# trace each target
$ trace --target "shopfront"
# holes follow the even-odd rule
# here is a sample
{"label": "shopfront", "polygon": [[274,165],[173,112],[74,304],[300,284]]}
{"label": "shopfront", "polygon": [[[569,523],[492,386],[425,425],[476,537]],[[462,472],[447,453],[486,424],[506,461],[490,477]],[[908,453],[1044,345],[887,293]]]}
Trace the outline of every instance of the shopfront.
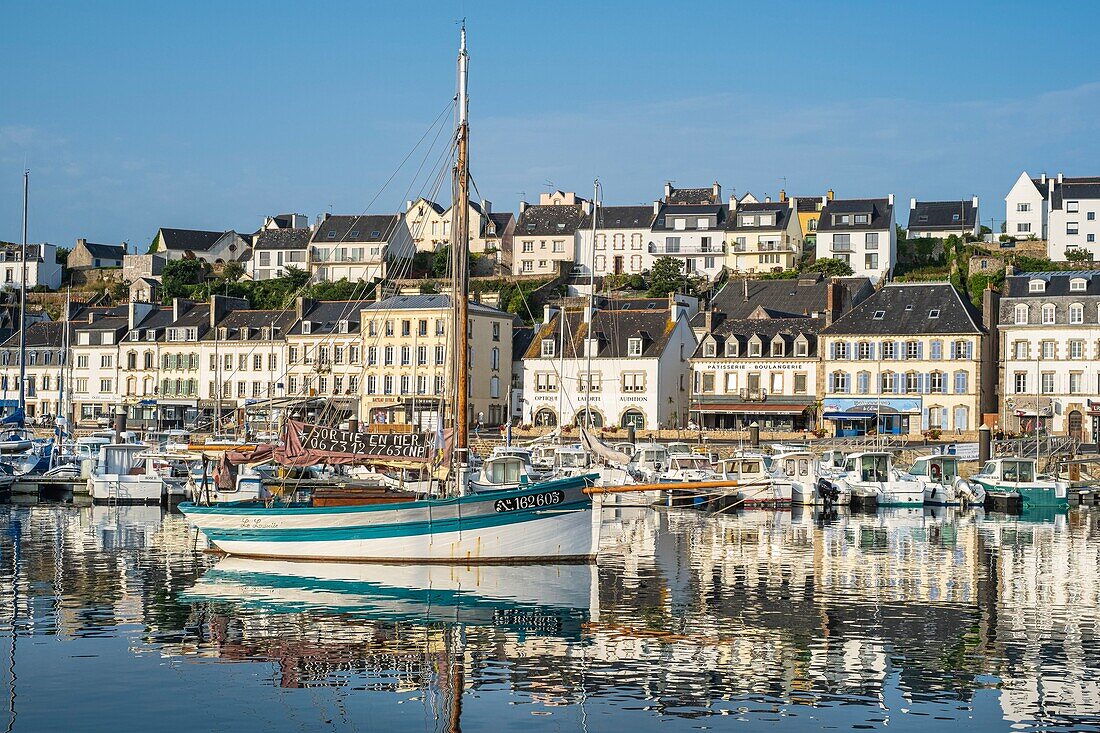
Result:
{"label": "shopfront", "polygon": [[888,398],[878,399],[842,398],[829,398],[824,401],[823,410],[823,419],[833,423],[835,437],[856,437],[870,434],[907,435],[915,428],[920,429],[922,409],[922,397]]}
{"label": "shopfront", "polygon": [[736,430],[745,430],[755,422],[764,432],[794,432],[813,429],[814,416],[808,400],[788,403],[776,402],[745,402],[725,403],[707,400],[693,405],[690,411],[691,420],[704,429]]}

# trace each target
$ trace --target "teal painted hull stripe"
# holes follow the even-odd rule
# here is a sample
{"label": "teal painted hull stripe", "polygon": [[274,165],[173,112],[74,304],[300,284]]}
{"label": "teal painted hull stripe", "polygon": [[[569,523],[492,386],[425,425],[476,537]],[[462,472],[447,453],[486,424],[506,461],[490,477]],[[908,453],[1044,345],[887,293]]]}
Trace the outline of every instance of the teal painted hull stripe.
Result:
{"label": "teal painted hull stripe", "polygon": [[246,542],[325,542],[355,540],[369,540],[436,535],[451,532],[472,531],[542,520],[589,509],[592,503],[587,500],[524,511],[483,514],[426,521],[338,527],[280,529],[250,528],[246,529],[202,528],[203,533],[213,542],[227,541]]}
{"label": "teal painted hull stripe", "polygon": [[[394,504],[315,507],[310,505],[296,504],[268,507],[258,506],[253,502],[237,502],[208,506],[195,504],[191,502],[182,502],[177,506],[183,513],[191,515],[238,516],[273,516],[365,513],[394,510]],[[594,486],[598,474],[590,474],[583,476],[572,477],[531,484],[519,489],[502,491],[495,491],[447,499],[429,499],[400,503],[401,510],[446,506],[457,506],[475,505],[507,498],[554,490],[569,490]]]}

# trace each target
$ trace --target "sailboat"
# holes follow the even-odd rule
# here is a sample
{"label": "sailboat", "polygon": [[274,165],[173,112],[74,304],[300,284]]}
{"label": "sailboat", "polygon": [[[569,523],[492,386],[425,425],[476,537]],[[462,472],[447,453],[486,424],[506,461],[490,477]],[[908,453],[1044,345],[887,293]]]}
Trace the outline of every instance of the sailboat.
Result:
{"label": "sailboat", "polygon": [[[463,25],[457,64],[458,77],[456,147],[453,261],[454,347],[454,398],[451,464],[446,490],[439,497],[397,492],[378,492],[354,504],[320,502],[313,498],[299,502],[240,502],[209,506],[188,502],[178,508],[218,548],[232,555],[278,558],[388,562],[495,563],[514,561],[576,561],[593,559],[598,545],[599,524],[593,517],[593,501],[588,492],[597,477],[589,474],[527,484],[513,489],[477,491],[469,459],[468,352],[469,245],[468,70],[466,31]],[[344,463],[366,454],[376,435],[320,427],[328,453]],[[291,422],[284,428],[282,448],[285,452],[308,443],[319,428]]]}

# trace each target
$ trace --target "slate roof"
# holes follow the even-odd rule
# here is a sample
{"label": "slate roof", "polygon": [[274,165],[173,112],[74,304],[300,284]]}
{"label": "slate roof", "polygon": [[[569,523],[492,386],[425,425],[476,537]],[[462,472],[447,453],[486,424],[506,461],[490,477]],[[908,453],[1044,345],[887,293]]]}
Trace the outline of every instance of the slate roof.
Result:
{"label": "slate roof", "polygon": [[[1035,178],[1031,179],[1033,184],[1045,200],[1048,195],[1048,188],[1050,180],[1054,180],[1056,191],[1059,185],[1055,176],[1053,179],[1049,177],[1045,183],[1039,178]],[[1100,183],[1100,177],[1067,177],[1063,176],[1063,184],[1093,184]]]}
{"label": "slate roof", "polygon": [[290,249],[303,250],[308,248],[312,234],[311,228],[305,228],[264,229],[258,235],[254,249],[261,250]]}
{"label": "slate roof", "polygon": [[313,301],[304,312],[301,320],[297,320],[286,330],[286,334],[303,335],[301,324],[303,319],[311,322],[310,335],[338,333],[338,322],[344,320],[348,321],[348,333],[352,334],[360,332],[360,310],[365,304],[361,301]]}
{"label": "slate roof", "polygon": [[209,328],[210,318],[210,303],[196,303],[176,319],[168,324],[168,327],[176,328],[197,327],[200,339]]}
{"label": "slate roof", "polygon": [[[39,321],[27,324],[26,343],[27,348],[61,348],[64,342],[65,321]],[[0,347],[5,349],[19,347],[19,334],[16,330]]]}
{"label": "slate roof", "polygon": [[208,251],[224,235],[224,231],[219,232],[199,230],[161,228],[159,232],[163,243],[166,250],[177,251]]}
{"label": "slate roof", "polygon": [[[667,307],[662,310],[600,310],[595,313],[590,329],[601,340],[598,352],[592,359],[655,358],[661,355],[668,343],[676,324],[670,321]],[[584,345],[589,329],[584,320],[583,310],[567,310],[565,314],[566,331],[565,358],[581,358],[585,356]],[[562,317],[560,311],[549,323],[538,326],[538,332],[524,356],[527,360],[541,358],[541,342],[546,339],[553,339],[556,348],[560,341],[560,332]],[[641,357],[628,357],[629,338],[643,337]]]}
{"label": "slate roof", "polygon": [[488,217],[493,223],[495,227],[495,233],[493,236],[498,237],[502,236],[515,219],[513,212],[491,212]]}
{"label": "slate roof", "polygon": [[327,215],[318,227],[312,238],[313,244],[349,242],[387,242],[401,219],[398,214],[384,214],[382,215]]}
{"label": "slate roof", "polygon": [[[789,225],[791,216],[794,212],[787,202],[764,202],[762,203],[752,203],[740,204],[735,211],[730,213],[724,227],[727,231],[759,231],[784,230]],[[764,226],[759,225],[751,226],[742,226],[738,224],[740,213],[753,214],[768,213],[773,211],[776,215],[775,224]]]}
{"label": "slate roof", "polygon": [[672,188],[668,196],[665,197],[665,203],[679,205],[706,204],[718,204],[719,202],[715,199],[713,187],[706,187],[704,188]]}
{"label": "slate roof", "polygon": [[[652,231],[675,231],[674,224],[669,218],[673,219],[678,215],[710,215],[715,217],[715,229],[721,229],[725,221],[728,211],[728,206],[721,204],[675,205],[664,204],[660,209],[651,226]],[[688,231],[698,231],[692,227]]]}
{"label": "slate roof", "polygon": [[796,203],[796,210],[800,212],[808,212],[819,211],[818,207],[822,205],[822,196],[816,196],[811,197],[803,196],[792,196]]}
{"label": "slate roof", "polygon": [[[1030,273],[1021,273],[1007,277],[1005,281],[1003,297],[1008,298],[1016,298],[1029,297],[1042,299],[1063,296],[1067,297],[1094,296],[1100,295],[1100,271],[1090,271],[1086,270]],[[1045,280],[1047,284],[1044,293],[1029,293],[1029,282],[1036,279]],[[1070,291],[1070,282],[1075,279],[1086,279],[1086,291]]]}
{"label": "slate roof", "polygon": [[[769,358],[771,344],[778,335],[785,344],[784,354],[788,357],[793,356],[793,346],[800,335],[806,338],[808,349],[807,357],[817,356],[818,333],[825,324],[825,318],[805,318],[760,318],[727,320],[715,327],[714,331],[703,338],[696,350],[693,358],[725,358],[726,344],[731,340],[737,341],[739,345],[737,358],[747,357],[747,345],[754,336],[759,336],[764,343],[760,356],[751,358]],[[715,357],[703,357],[703,344],[712,339],[717,345]]]}
{"label": "slate roof", "polygon": [[[446,294],[418,294],[393,296],[380,301],[364,304],[360,309],[369,311],[430,310],[448,309],[452,307],[451,296]],[[493,315],[512,318],[512,314],[475,302],[471,301],[468,308],[470,314]]]}
{"label": "slate roof", "polygon": [[[278,330],[274,337],[278,341],[296,321],[296,312],[292,309],[272,310],[232,310],[215,324],[218,329],[227,328],[226,340],[239,341],[242,328],[250,328],[248,341],[254,341],[262,340],[262,328],[275,326]],[[203,335],[204,340],[212,340],[216,334],[212,330]]]}
{"label": "slate roof", "polygon": [[[889,202],[889,198],[877,198],[873,199],[835,199],[826,203],[819,216],[817,231],[876,231],[889,230],[891,226],[892,211],[893,207]],[[868,223],[864,224],[832,224],[832,215],[865,213],[870,215]]]}
{"label": "slate roof", "polygon": [[[654,218],[653,206],[600,206],[597,215],[597,228],[601,230],[618,229],[650,229]],[[587,229],[591,228],[593,218],[588,214],[582,223],[581,227]]]}
{"label": "slate roof", "polygon": [[1064,200],[1090,200],[1100,199],[1100,179],[1096,179],[1096,182],[1071,182],[1066,180],[1061,184],[1056,184],[1051,204],[1053,209],[1062,209]]}
{"label": "slate roof", "polygon": [[917,201],[915,208],[910,210],[907,228],[920,231],[929,230],[957,230],[961,229],[972,230],[976,225],[977,209],[971,200],[959,201],[933,201],[925,202]]}
{"label": "slate roof", "polygon": [[[816,273],[798,279],[780,280],[744,279],[729,280],[712,300],[710,305],[723,319],[735,321],[747,319],[763,308],[772,318],[807,317],[815,313],[824,313],[827,306],[829,280]],[[838,278],[843,290],[845,308],[862,302],[874,291],[869,279],[862,277]],[[690,326],[701,329],[705,325],[705,310],[693,315]],[[748,295],[746,300],[746,283]]]}
{"label": "slate roof", "polygon": [[[880,335],[971,334],[983,333],[980,314],[965,296],[948,283],[889,283],[823,330],[822,335]],[[938,318],[930,317],[932,311],[938,311]]]}
{"label": "slate roof", "polygon": [[537,330],[534,326],[514,326],[512,333],[512,352],[514,361],[520,361],[526,353],[534,340]]}
{"label": "slate roof", "polygon": [[580,205],[531,205],[526,207],[521,214],[515,231],[518,236],[573,236],[587,217]]}
{"label": "slate roof", "polygon": [[[19,261],[22,253],[22,245],[17,243],[0,242],[0,247],[4,249],[5,257],[9,260]],[[27,252],[28,262],[37,261],[42,259],[41,245],[28,243],[27,246]]]}
{"label": "slate roof", "polygon": [[93,258],[117,260],[122,260],[126,253],[126,246],[121,244],[117,245],[101,244],[88,242],[84,242],[84,247]]}

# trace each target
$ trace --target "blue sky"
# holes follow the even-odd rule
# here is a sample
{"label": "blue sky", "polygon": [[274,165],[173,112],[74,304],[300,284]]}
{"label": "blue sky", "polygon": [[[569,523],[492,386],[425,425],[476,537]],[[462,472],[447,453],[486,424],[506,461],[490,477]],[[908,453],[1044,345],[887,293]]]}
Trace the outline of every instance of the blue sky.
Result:
{"label": "blue sky", "polygon": [[516,208],[523,192],[531,201],[546,185],[586,193],[599,175],[609,204],[650,202],[669,178],[682,187],[721,181],[725,190],[776,195],[785,177],[788,192],[813,196],[831,187],[841,196],[898,195],[903,223],[909,199],[981,197],[983,220],[1004,218],[1003,197],[1020,171],[1100,175],[1100,66],[1094,58],[1100,6],[1039,10],[1031,3],[782,2],[773,4],[697,3],[486,3],[242,2],[104,2],[4,3],[0,13],[0,239],[19,239],[21,170],[25,159],[32,172],[31,239],[70,246],[77,237],[146,247],[159,226],[254,231],[265,214],[292,211],[308,214],[397,210],[411,186],[417,158],[383,190],[383,185],[453,94],[458,17],[466,16],[470,32],[473,172],[480,190],[499,210]]}

